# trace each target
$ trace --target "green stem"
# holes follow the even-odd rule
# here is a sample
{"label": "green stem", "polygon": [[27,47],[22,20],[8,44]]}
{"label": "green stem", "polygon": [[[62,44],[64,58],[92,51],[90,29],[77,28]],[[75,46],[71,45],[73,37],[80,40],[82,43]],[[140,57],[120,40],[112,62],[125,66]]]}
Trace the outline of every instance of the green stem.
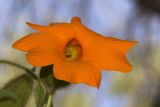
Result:
{"label": "green stem", "polygon": [[52,103],[53,105],[52,101],[53,95],[51,93],[48,97],[47,103],[46,107],[52,107]]}
{"label": "green stem", "polygon": [[0,64],[6,64],[17,67],[18,68],[22,69],[32,76],[36,81],[37,79],[37,81],[43,89],[45,91],[46,91],[45,89],[45,85],[44,87],[43,83],[37,75],[33,73],[34,69],[32,69],[32,70],[25,67],[21,65],[11,61],[5,60],[0,60]]}
{"label": "green stem", "polygon": [[13,62],[6,60],[0,60],[0,63],[5,64],[11,65],[19,68],[22,69],[28,73],[35,79],[39,78],[33,73],[33,71],[21,65],[14,62]]}
{"label": "green stem", "polygon": [[32,76],[40,85],[43,89],[44,90],[46,95],[48,95],[47,103],[46,107],[52,107],[52,103],[53,105],[52,100],[53,94],[49,94],[52,93],[53,91],[52,89],[52,92],[49,91],[48,93],[46,88],[47,88],[45,85],[37,75],[33,72],[35,70],[33,69],[29,69],[21,65],[11,61],[5,60],[0,60],[0,64],[6,64],[17,67],[18,68],[22,69]]}

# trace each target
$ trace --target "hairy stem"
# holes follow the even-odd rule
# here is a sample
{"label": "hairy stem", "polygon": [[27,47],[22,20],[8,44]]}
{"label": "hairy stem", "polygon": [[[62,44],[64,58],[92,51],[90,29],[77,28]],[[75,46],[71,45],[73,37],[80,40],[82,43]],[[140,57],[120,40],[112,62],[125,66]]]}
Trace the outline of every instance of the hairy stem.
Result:
{"label": "hairy stem", "polygon": [[33,71],[21,65],[11,61],[5,60],[0,60],[0,64],[6,64],[17,67],[18,68],[22,69],[32,76],[35,80],[36,79],[38,78],[33,72]]}

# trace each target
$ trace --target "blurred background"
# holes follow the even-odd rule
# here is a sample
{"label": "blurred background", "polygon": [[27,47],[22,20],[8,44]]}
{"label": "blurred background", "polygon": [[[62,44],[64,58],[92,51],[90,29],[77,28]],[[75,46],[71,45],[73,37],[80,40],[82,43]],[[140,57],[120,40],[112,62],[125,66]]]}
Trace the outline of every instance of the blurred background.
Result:
{"label": "blurred background", "polygon": [[[72,16],[77,16],[81,17],[83,23],[88,27],[93,30],[106,36],[110,36],[128,40],[134,40],[139,41],[138,45],[128,54],[128,59],[133,66],[133,71],[126,74],[118,72],[110,71],[103,71],[102,82],[99,90],[93,87],[88,86],[83,84],[77,85],[72,85],[66,88],[57,91],[54,97],[54,107],[160,107],[160,35],[160,0],[1,0],[0,3],[0,59],[4,59],[17,62],[29,68],[33,67],[27,63],[23,52],[17,51],[11,47],[12,43],[17,40],[29,33],[33,31],[25,24],[27,20],[28,21],[38,24],[47,25],[52,22],[69,22]],[[4,65],[0,65],[0,87],[2,87],[11,79],[23,73],[22,71],[13,67],[8,66]],[[34,107],[34,98],[29,98],[31,99],[25,107]]]}

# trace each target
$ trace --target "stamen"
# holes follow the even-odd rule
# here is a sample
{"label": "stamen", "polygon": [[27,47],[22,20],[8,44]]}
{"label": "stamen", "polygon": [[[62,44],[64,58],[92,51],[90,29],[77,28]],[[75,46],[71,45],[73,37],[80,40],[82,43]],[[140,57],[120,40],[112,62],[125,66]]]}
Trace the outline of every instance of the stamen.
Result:
{"label": "stamen", "polygon": [[76,60],[80,58],[82,54],[82,49],[79,43],[76,39],[73,39],[67,43],[65,50],[65,58],[68,60],[72,60],[70,61]]}

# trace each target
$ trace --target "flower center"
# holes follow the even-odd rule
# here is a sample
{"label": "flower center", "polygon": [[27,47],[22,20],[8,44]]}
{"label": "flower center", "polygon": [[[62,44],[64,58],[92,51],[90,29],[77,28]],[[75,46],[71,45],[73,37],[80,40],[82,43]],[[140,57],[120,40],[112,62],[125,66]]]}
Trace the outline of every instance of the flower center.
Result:
{"label": "flower center", "polygon": [[65,57],[66,59],[71,61],[76,60],[80,58],[82,54],[82,49],[79,43],[76,39],[73,39],[67,43],[65,50]]}

